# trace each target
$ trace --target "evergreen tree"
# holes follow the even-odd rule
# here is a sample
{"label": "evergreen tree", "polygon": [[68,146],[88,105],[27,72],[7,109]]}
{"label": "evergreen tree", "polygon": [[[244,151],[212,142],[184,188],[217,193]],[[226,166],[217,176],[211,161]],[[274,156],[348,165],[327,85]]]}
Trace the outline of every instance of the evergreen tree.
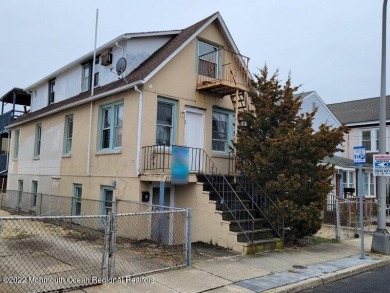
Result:
{"label": "evergreen tree", "polygon": [[244,123],[239,127],[238,136],[238,143],[234,144],[237,156],[240,160],[246,174],[259,184],[274,201],[284,214],[285,220],[285,227],[289,228],[286,233],[286,240],[292,240],[316,233],[321,227],[320,211],[324,208],[327,194],[332,190],[331,180],[335,167],[320,163],[327,156],[332,156],[335,152],[340,150],[338,146],[343,142],[343,135],[348,131],[345,126],[334,128],[324,124],[320,126],[318,131],[313,131],[312,124],[316,110],[310,113],[298,114],[302,104],[302,98],[293,95],[299,88],[291,86],[291,78],[289,77],[283,86],[279,82],[277,72],[269,78],[266,65],[255,78],[250,96],[254,110],[251,112],[242,114]]}

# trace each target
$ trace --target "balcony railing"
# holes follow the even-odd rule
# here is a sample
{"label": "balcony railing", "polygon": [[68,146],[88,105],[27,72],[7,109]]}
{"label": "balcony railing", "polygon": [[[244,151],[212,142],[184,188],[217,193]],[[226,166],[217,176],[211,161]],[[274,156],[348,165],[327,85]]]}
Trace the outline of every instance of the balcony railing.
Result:
{"label": "balcony railing", "polygon": [[[172,160],[172,150],[171,146],[161,145],[154,145],[142,147],[143,153],[143,172],[154,172],[169,173],[171,168]],[[199,148],[193,148],[189,147],[189,172],[196,173],[202,171],[204,167],[203,153],[203,149]]]}
{"label": "balcony railing", "polygon": [[237,90],[249,90],[250,77],[248,68],[249,58],[225,49],[221,49],[199,56],[198,63],[198,72],[197,89],[221,93],[222,94],[233,94]]}

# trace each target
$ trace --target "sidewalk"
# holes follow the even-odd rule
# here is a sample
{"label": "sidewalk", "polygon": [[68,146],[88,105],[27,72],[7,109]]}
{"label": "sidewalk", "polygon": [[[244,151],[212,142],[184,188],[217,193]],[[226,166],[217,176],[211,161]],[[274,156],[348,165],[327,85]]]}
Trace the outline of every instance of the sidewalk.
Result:
{"label": "sidewalk", "polygon": [[182,292],[202,292],[206,291],[215,293],[230,292],[297,292],[382,266],[390,264],[390,256],[370,253],[372,237],[367,235],[365,239],[366,259],[360,259],[360,239],[347,240],[340,243],[329,243],[309,246],[302,248],[288,248],[282,251],[273,251],[252,256],[244,255],[219,256],[212,259],[198,261],[190,268],[163,272],[144,276],[151,282],[147,283],[108,284],[70,291],[74,293],[89,292],[87,293],[96,293],[114,292],[118,293],[131,292],[159,292],[163,293]]}

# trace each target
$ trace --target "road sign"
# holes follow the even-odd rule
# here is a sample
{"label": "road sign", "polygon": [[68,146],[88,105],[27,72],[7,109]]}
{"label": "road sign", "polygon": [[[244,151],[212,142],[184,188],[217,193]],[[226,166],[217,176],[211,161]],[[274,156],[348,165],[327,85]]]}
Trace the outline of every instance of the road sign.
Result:
{"label": "road sign", "polygon": [[354,164],[365,164],[366,162],[366,151],[364,146],[356,146],[358,147],[354,147],[354,155],[353,153],[354,159]]}
{"label": "road sign", "polygon": [[374,176],[390,176],[390,155],[388,154],[378,154],[373,156],[373,170]]}

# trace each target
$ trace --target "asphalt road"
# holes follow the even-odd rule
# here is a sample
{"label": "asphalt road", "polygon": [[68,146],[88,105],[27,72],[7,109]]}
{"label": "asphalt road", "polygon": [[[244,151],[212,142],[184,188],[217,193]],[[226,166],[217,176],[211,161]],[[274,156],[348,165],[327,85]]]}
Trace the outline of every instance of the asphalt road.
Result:
{"label": "asphalt road", "polygon": [[342,292],[365,293],[371,292],[375,293],[386,292],[390,292],[390,266],[386,266],[375,270],[370,271],[344,279],[305,291],[303,292],[312,293],[329,292],[336,293]]}

